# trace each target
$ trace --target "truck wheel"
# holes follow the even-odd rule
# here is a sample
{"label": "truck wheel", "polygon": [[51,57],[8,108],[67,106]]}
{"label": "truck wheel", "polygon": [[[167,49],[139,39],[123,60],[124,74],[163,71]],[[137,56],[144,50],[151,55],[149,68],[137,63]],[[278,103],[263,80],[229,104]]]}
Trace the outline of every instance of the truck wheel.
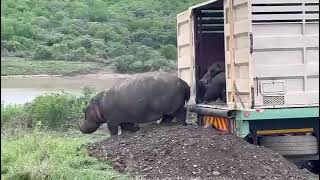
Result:
{"label": "truck wheel", "polygon": [[260,145],[268,148],[272,150],[277,152],[282,155],[306,155],[317,154],[318,150],[318,145],[317,138],[313,136],[309,135],[300,135],[298,136],[282,136],[266,137],[262,137],[260,141]]}

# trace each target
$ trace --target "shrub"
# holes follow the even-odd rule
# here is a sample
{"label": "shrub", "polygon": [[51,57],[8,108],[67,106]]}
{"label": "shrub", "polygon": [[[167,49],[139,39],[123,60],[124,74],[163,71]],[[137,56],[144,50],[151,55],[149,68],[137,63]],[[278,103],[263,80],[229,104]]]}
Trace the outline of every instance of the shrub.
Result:
{"label": "shrub", "polygon": [[72,126],[74,122],[80,118],[81,112],[81,102],[77,102],[76,98],[70,95],[64,94],[49,94],[51,95],[40,96],[35,99],[28,108],[29,114],[34,123],[43,127],[53,129],[65,128],[67,126]]}
{"label": "shrub", "polygon": [[177,50],[175,46],[170,44],[168,45],[161,46],[160,51],[161,55],[167,59],[174,60],[176,60],[177,56]]}
{"label": "shrub", "polygon": [[10,127],[24,128],[29,127],[31,126],[31,122],[27,115],[27,113],[24,105],[7,105],[1,104],[1,128],[5,126]]}
{"label": "shrub", "polygon": [[77,126],[79,121],[79,120],[83,118],[83,109],[92,96],[96,93],[95,89],[91,87],[84,87],[82,90],[82,95],[78,96],[73,95],[65,93],[53,93],[40,96],[36,98],[31,102],[24,105],[7,105],[1,104],[1,128],[11,128],[15,129],[20,127],[24,128],[37,126],[42,129],[64,130],[64,129]]}
{"label": "shrub", "polygon": [[40,60],[47,60],[52,58],[52,54],[49,48],[45,46],[39,45],[35,51],[33,55],[33,59]]}

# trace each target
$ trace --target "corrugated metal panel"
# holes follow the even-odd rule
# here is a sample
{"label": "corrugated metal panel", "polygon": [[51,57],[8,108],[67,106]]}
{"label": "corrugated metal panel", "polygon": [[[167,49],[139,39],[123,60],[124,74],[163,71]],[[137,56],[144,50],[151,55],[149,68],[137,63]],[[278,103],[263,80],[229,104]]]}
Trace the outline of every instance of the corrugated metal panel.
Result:
{"label": "corrugated metal panel", "polygon": [[[319,2],[314,0],[282,0],[278,1],[274,0],[269,1],[253,0],[252,8],[253,24],[253,55],[252,53],[254,67],[254,71],[253,75],[255,79],[255,107],[283,107],[306,106],[312,106],[319,105],[319,12]],[[274,82],[279,80],[283,82],[284,90],[284,94],[280,94],[275,92],[268,95],[262,93],[264,82]],[[276,83],[271,83],[268,88],[276,89]],[[284,103],[278,103],[280,98]]]}

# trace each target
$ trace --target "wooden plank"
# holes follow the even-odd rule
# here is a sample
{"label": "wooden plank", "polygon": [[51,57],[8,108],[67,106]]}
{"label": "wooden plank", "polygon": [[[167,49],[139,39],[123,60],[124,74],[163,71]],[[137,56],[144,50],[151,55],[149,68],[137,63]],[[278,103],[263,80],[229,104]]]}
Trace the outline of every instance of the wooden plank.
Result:
{"label": "wooden plank", "polygon": [[235,24],[234,31],[234,35],[240,34],[242,33],[249,32],[250,29],[249,28],[251,24],[251,23],[252,22],[247,19],[239,21],[238,21],[233,24]]}
{"label": "wooden plank", "polygon": [[[235,50],[235,63],[236,65],[240,64],[249,63],[250,59],[250,49],[248,48],[243,48],[245,49],[241,49]],[[230,53],[228,50],[226,53],[226,60],[230,59]],[[231,62],[227,61],[227,64],[231,64],[229,63]]]}
{"label": "wooden plank", "polygon": [[264,20],[294,20],[301,19],[303,18],[303,14],[253,14],[252,16],[252,20],[261,20],[259,21]]}
{"label": "wooden plank", "polygon": [[305,65],[302,64],[298,65],[288,65],[285,64],[281,65],[269,65],[261,66],[263,65],[257,66],[255,68],[256,77],[261,78],[270,78],[275,77],[279,78],[296,77],[303,77],[304,75]]}
{"label": "wooden plank", "polygon": [[234,0],[233,4],[234,6],[238,6],[243,4],[248,3],[248,0]]}
{"label": "wooden plank", "polygon": [[[250,84],[249,84],[250,82],[248,78],[237,78],[237,81],[235,82],[237,89],[239,92],[240,93],[246,93],[250,92]],[[232,87],[232,80],[229,78],[228,77],[226,84],[227,92],[231,92],[232,93],[231,89]]]}
{"label": "wooden plank", "polygon": [[177,17],[177,24],[180,24],[182,22],[191,20],[190,19],[190,11],[188,10],[189,11],[185,11],[183,12],[178,14]]}
{"label": "wooden plank", "polygon": [[178,68],[190,68],[192,64],[191,63],[191,58],[190,54],[186,54],[184,55],[179,57],[180,60],[178,64]]}
{"label": "wooden plank", "polygon": [[311,6],[304,6],[304,10],[307,11],[317,11],[319,14],[319,5],[313,5]]}
{"label": "wooden plank", "polygon": [[230,24],[225,24],[224,31],[226,37],[230,36]]}
{"label": "wooden plank", "polygon": [[318,19],[319,21],[319,13],[317,14],[306,14],[304,15],[304,19]]}
{"label": "wooden plank", "polygon": [[252,6],[252,12],[282,12],[299,11],[303,11],[304,9],[304,7],[300,5],[301,6]]}
{"label": "wooden plank", "polygon": [[319,7],[315,5],[313,6],[306,6],[299,5],[295,6],[252,6],[252,12],[287,12],[304,11],[319,11]]}
{"label": "wooden plank", "polygon": [[284,4],[301,3],[303,2],[308,3],[319,3],[319,1],[317,0],[302,0],[304,1],[298,0],[267,0],[269,1],[263,0],[252,0],[252,4]]}
{"label": "wooden plank", "polygon": [[231,82],[230,86],[227,86],[227,91],[231,91],[231,99],[228,100],[232,102],[230,103],[235,103],[235,87],[234,89],[235,81],[235,77],[234,58],[234,51],[235,47],[234,32],[234,20],[233,15],[234,17],[233,6],[233,0],[227,0],[229,1],[228,15],[229,29],[230,27],[229,32],[230,32],[228,46],[229,44],[230,57],[229,63],[230,61],[230,78],[231,76],[230,84]]}
{"label": "wooden plank", "polygon": [[236,64],[249,63],[250,59],[250,48],[243,48],[245,49],[240,49],[235,51],[235,62]]}
{"label": "wooden plank", "polygon": [[308,76],[317,76],[318,75],[319,77],[319,63],[317,64],[308,64],[307,67],[307,71],[306,69]]}
{"label": "wooden plank", "polygon": [[286,36],[270,37],[261,37],[263,36],[258,37],[254,37],[254,39],[253,46],[254,50],[261,49],[269,49],[288,48],[293,48],[312,47],[319,47],[319,40],[317,35],[312,35],[308,36],[292,36],[284,37]]}
{"label": "wooden plank", "polygon": [[189,40],[190,39],[186,37],[188,36],[178,36],[177,40],[178,38],[178,46],[182,46],[189,45],[190,44]]}
{"label": "wooden plank", "polygon": [[319,14],[253,14],[252,16],[252,20],[261,20],[259,21],[266,20],[292,20],[309,19],[319,19]]}

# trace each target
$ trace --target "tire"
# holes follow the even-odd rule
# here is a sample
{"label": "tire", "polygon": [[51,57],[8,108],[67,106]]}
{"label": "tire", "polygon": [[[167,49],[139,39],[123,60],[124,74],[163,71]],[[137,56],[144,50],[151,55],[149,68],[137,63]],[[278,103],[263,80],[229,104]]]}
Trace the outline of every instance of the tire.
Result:
{"label": "tire", "polygon": [[318,152],[318,145],[317,138],[313,136],[307,135],[301,135],[299,136],[282,136],[266,137],[262,137],[260,141],[260,145],[270,149],[282,155],[308,155],[317,154]]}

